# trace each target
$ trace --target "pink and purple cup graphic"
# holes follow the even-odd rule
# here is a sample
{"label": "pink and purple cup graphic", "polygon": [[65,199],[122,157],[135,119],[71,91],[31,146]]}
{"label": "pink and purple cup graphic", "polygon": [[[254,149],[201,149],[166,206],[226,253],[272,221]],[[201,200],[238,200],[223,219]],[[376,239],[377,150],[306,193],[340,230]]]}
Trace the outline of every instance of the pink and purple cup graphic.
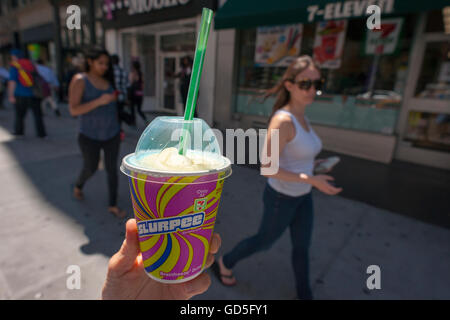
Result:
{"label": "pink and purple cup graphic", "polygon": [[121,169],[129,178],[130,191],[134,214],[138,227],[141,252],[146,273],[152,278],[160,282],[171,283],[185,282],[198,276],[204,269],[209,249],[209,243],[213,232],[220,201],[224,181],[231,173],[231,165],[229,160],[225,158],[225,165],[218,169],[200,173],[174,173],[170,174],[147,170],[143,170],[132,165],[129,160],[134,154],[130,154],[123,159]]}

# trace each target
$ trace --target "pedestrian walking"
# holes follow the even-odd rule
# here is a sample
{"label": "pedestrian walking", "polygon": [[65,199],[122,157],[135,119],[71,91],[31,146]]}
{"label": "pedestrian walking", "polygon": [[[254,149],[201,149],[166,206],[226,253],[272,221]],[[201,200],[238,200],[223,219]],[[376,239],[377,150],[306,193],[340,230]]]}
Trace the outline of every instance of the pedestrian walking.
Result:
{"label": "pedestrian walking", "polygon": [[144,81],[143,76],[141,70],[140,63],[137,61],[133,61],[131,65],[131,71],[129,75],[129,83],[130,81],[129,94],[130,106],[133,125],[136,126],[136,114],[135,116],[136,109],[141,118],[147,123],[147,119],[145,115],[142,111],[143,95]]}
{"label": "pedestrian walking", "polygon": [[[117,104],[119,112],[119,121],[121,125],[123,121],[124,122],[130,125],[133,121],[131,118],[131,114],[125,111],[125,107],[127,102],[127,95],[129,84],[129,80],[127,72],[119,65],[120,60],[117,54],[111,57],[112,60],[114,75],[116,90],[117,100]],[[121,128],[121,141],[124,137],[124,133]]]}
{"label": "pedestrian walking", "polygon": [[[231,271],[239,261],[257,252],[269,249],[288,227],[292,243],[292,258],[297,294],[299,299],[313,299],[309,281],[309,252],[313,223],[313,201],[311,192],[312,186],[329,195],[337,195],[342,189],[329,184],[334,179],[327,175],[314,175],[315,158],[320,151],[322,146],[321,140],[314,131],[305,115],[305,108],[313,102],[317,91],[321,89],[322,82],[319,69],[309,56],[301,56],[290,65],[278,85],[268,91],[266,97],[277,93],[277,97],[270,120],[263,154],[270,158],[271,144],[279,143],[279,168],[277,173],[269,176],[263,195],[264,210],[262,220],[257,234],[241,241],[229,252],[218,259],[214,267],[216,274],[224,285],[233,285],[237,282]],[[279,142],[272,139],[273,130],[278,130],[279,136]],[[268,163],[261,166],[265,167],[272,165]]]}
{"label": "pedestrian walking", "polygon": [[15,106],[15,121],[13,134],[16,136],[24,136],[24,121],[28,108],[31,108],[33,113],[36,131],[38,137],[43,138],[47,136],[44,124],[40,105],[41,103],[41,99],[35,90],[37,86],[38,77],[36,68],[32,62],[28,59],[26,59],[22,51],[18,49],[13,49],[11,52],[11,63],[8,87],[9,102]]}
{"label": "pedestrian walking", "polygon": [[4,100],[7,95],[5,93],[7,90],[7,85],[9,78],[9,72],[4,67],[0,67],[0,109],[3,109],[4,107]]}
{"label": "pedestrian walking", "polygon": [[67,98],[68,100],[68,92],[69,86],[74,75],[75,75],[83,71],[82,64],[82,59],[78,55],[72,56],[68,56],[66,59],[65,67],[63,68],[67,71],[64,72],[63,81],[63,88],[60,92],[60,96],[61,100],[66,101]]}
{"label": "pedestrian walking", "polygon": [[41,102],[41,107],[45,108],[48,104],[58,118],[61,114],[58,107],[58,93],[60,85],[55,73],[51,68],[45,65],[43,61],[40,58],[37,62],[36,67],[38,72],[48,85],[49,93]]}
{"label": "pedestrian walking", "polygon": [[72,79],[69,88],[69,110],[72,116],[79,116],[80,124],[78,139],[79,146],[83,157],[83,167],[72,190],[74,198],[81,201],[84,197],[82,189],[86,182],[96,171],[99,165],[100,153],[103,149],[104,157],[104,164],[107,175],[108,191],[109,196],[108,211],[119,218],[125,218],[126,212],[117,206],[118,175],[118,160],[120,144],[120,129],[115,91],[114,75],[110,57],[107,51],[103,49],[89,49],[85,56],[85,72],[76,74]]}

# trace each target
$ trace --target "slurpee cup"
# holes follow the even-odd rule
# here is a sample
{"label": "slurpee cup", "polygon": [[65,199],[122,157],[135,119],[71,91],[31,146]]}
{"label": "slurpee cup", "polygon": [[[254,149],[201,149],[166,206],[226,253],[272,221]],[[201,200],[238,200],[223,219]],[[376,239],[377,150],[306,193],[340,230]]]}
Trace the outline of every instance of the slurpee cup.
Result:
{"label": "slurpee cup", "polygon": [[[135,152],[124,157],[120,170],[128,176],[133,209],[138,228],[140,248],[146,273],[154,280],[166,283],[178,283],[188,281],[199,275],[204,269],[209,249],[209,244],[214,228],[225,178],[231,175],[231,162],[225,157],[221,156],[218,142],[208,125],[201,118],[187,121],[180,117],[158,117],[149,125],[141,136]],[[179,135],[174,133],[183,131],[189,139],[188,148],[185,156],[178,154]],[[203,138],[195,143],[191,138],[196,134]]]}

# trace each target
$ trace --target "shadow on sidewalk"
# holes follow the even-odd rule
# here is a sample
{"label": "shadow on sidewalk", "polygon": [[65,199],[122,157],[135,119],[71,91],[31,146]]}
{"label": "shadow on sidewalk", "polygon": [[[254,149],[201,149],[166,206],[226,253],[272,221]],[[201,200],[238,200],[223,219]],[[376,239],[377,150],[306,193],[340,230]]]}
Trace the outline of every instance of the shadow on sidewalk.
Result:
{"label": "shadow on sidewalk", "polygon": [[[62,108],[62,117],[57,117],[48,110],[44,119],[49,139],[42,139],[35,137],[35,130],[31,112],[27,116],[25,124],[26,129],[24,137],[18,139],[10,136],[7,132],[11,132],[14,116],[13,110],[9,109],[0,110],[1,145],[3,150],[2,157],[9,152],[7,158],[11,159],[10,163],[2,163],[6,166],[11,165],[11,169],[3,170],[2,182],[6,184],[11,181],[10,189],[5,190],[0,198],[1,203],[12,203],[26,200],[27,196],[42,198],[41,202],[47,202],[53,206],[57,212],[63,213],[77,224],[83,226],[88,241],[80,246],[80,251],[86,254],[102,254],[108,257],[112,256],[120,247],[124,239],[125,223],[126,219],[120,220],[107,212],[108,197],[106,173],[101,167],[86,184],[83,190],[86,198],[82,201],[77,201],[72,196],[71,184],[75,181],[82,167],[82,159],[77,140],[78,120],[71,117],[66,109]],[[133,216],[129,194],[128,182],[125,176],[119,172],[119,205],[127,211],[129,219]],[[123,156],[133,151],[136,138],[131,133],[122,144],[119,157],[119,164]],[[25,180],[17,181],[19,176],[24,176]]]}

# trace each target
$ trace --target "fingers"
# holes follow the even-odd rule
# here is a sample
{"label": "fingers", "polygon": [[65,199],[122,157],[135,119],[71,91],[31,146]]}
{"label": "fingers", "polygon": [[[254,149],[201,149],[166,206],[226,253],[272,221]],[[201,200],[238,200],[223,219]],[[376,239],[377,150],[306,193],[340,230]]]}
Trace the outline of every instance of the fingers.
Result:
{"label": "fingers", "polygon": [[327,188],[327,194],[331,195],[335,195],[339,193],[344,189],[340,188],[337,188],[330,185],[331,186]]}
{"label": "fingers", "polygon": [[113,94],[108,94],[107,93],[109,102],[117,101],[116,100],[116,96]]}
{"label": "fingers", "polygon": [[209,252],[211,254],[216,254],[218,251],[221,245],[221,238],[219,234],[213,233],[212,238],[211,236]]}
{"label": "fingers", "polygon": [[211,283],[211,280],[208,274],[204,273],[201,274],[201,275],[192,280],[185,283],[184,282],[184,287],[186,298],[187,299],[189,299],[194,296],[200,294],[204,293],[209,287]]}
{"label": "fingers", "polygon": [[210,254],[207,257],[206,263],[205,264],[205,268],[209,268],[211,267],[215,260],[215,259],[214,255]]}
{"label": "fingers", "polygon": [[210,241],[209,255],[208,253],[207,259],[205,264],[205,268],[209,268],[213,264],[215,259],[214,256],[218,251],[221,245],[221,238],[219,234],[213,233],[213,234]]}

